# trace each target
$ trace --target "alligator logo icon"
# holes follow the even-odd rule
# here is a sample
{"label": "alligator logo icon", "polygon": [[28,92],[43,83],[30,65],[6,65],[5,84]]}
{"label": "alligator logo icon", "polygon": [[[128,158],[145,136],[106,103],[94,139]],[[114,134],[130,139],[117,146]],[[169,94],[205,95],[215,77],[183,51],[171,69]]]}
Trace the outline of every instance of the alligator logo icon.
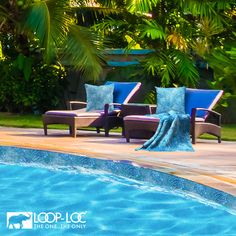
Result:
{"label": "alligator logo icon", "polygon": [[32,223],[32,212],[7,212],[7,228],[10,229],[32,229],[33,224]]}

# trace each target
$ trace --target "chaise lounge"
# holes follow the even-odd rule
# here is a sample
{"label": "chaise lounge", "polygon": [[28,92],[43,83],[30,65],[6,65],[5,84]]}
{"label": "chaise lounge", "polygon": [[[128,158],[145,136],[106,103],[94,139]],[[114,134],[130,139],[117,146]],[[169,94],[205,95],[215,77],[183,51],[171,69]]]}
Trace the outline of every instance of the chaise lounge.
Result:
{"label": "chaise lounge", "polygon": [[[110,129],[121,126],[123,126],[123,121],[121,117],[119,117],[120,109],[122,104],[127,104],[140,88],[141,84],[140,82],[116,82],[108,81],[102,86],[92,86],[99,92],[103,88],[110,85],[114,87],[114,90],[112,90],[112,100],[110,103],[102,104],[102,108],[99,110],[88,110],[88,104],[87,102],[75,101],[70,101],[69,106],[70,110],[57,110],[47,111],[43,116],[44,135],[48,135],[47,129],[48,125],[53,124],[65,124],[69,126],[69,132],[72,137],[76,137],[77,129],[83,127],[95,127],[98,134],[102,127],[105,131],[105,136],[109,136]],[[90,105],[99,101],[93,101],[92,102],[90,98]],[[88,93],[87,95],[87,101],[88,99]],[[91,98],[94,96],[91,94]],[[87,108],[81,108],[81,107],[87,107]],[[111,106],[113,109],[111,110]]]}
{"label": "chaise lounge", "polygon": [[[190,132],[192,139],[192,143],[195,144],[197,139],[201,134],[206,133],[213,135],[217,137],[219,144],[221,141],[221,115],[218,113],[212,110],[223,94],[223,90],[217,90],[195,89],[186,88],[185,101],[185,112],[191,116],[191,128]],[[123,110],[125,137],[127,142],[129,142],[131,138],[147,139],[151,138],[157,129],[160,120],[158,118],[150,116],[150,115],[155,113],[157,108],[151,107],[147,105],[143,105],[143,108],[141,113],[134,115],[129,115],[129,104],[123,105],[122,112]],[[135,108],[136,106],[132,105],[133,113]],[[140,111],[140,106],[138,108]]]}

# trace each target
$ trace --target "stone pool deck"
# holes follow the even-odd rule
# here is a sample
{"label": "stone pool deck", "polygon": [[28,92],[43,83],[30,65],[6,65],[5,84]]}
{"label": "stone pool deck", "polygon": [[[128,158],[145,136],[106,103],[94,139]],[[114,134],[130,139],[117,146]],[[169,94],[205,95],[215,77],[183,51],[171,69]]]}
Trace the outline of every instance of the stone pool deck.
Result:
{"label": "stone pool deck", "polygon": [[103,133],[97,134],[93,131],[78,131],[78,138],[73,138],[68,135],[68,131],[56,130],[49,130],[49,136],[44,136],[42,129],[26,129],[16,128],[0,127],[0,144],[21,147],[40,149],[63,152],[81,154],[90,157],[94,157],[102,159],[123,160],[129,160],[139,165],[152,168],[169,173],[204,184],[229,193],[236,196],[236,142],[223,142],[219,145],[216,141],[202,140],[198,140],[198,144],[194,145],[195,152],[157,152],[135,151],[135,148],[140,147],[144,140],[132,140],[129,144],[118,134],[113,134],[109,137],[104,137]]}

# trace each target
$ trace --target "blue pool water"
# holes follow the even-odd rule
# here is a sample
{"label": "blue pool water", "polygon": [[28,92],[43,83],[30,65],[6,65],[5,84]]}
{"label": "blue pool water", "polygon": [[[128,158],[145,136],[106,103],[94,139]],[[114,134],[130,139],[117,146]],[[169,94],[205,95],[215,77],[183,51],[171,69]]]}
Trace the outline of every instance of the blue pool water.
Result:
{"label": "blue pool water", "polygon": [[[71,155],[32,150],[4,147],[0,147],[0,194],[1,206],[0,219],[0,235],[110,235],[164,235],[168,236],[175,235],[236,235],[235,197],[200,185],[195,186],[193,182],[181,182],[181,189],[179,188],[180,182],[171,179],[171,185],[164,185],[168,175],[133,166],[129,163],[115,163]],[[23,212],[26,216],[30,211],[33,222],[32,229],[7,229],[8,217],[9,212]],[[198,194],[212,194],[211,200],[207,200]],[[153,178],[159,177],[160,185],[154,184]],[[112,170],[117,174],[110,173],[106,169]],[[185,189],[191,189],[196,192],[190,192]],[[116,175],[123,172],[123,177]],[[56,215],[62,217],[55,220]],[[47,212],[48,222],[45,222]],[[130,179],[131,172],[134,178]],[[146,174],[141,175],[141,171]]]}

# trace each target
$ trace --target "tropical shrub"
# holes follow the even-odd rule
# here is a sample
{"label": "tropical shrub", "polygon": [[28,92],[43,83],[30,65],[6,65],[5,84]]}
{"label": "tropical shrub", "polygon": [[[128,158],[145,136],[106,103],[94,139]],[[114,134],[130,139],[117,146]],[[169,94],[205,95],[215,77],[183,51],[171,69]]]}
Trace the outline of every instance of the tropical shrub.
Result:
{"label": "tropical shrub", "polygon": [[[101,72],[102,48],[103,48],[98,36],[88,28],[76,24],[76,20],[71,1],[65,0],[45,0],[37,1],[23,0],[21,1],[1,0],[0,5],[0,39],[3,50],[3,57],[10,58],[13,62],[18,56],[22,55],[33,60],[32,55],[33,51],[38,53],[43,63],[50,64],[55,64],[55,62],[59,62],[60,64],[69,65],[80,71],[86,77],[97,79]],[[81,2],[80,7],[86,6],[86,2]],[[28,64],[26,63],[21,66],[28,66]],[[25,68],[26,72],[29,69]]]}
{"label": "tropical shrub", "polygon": [[64,90],[67,84],[66,72],[63,66],[57,65],[49,65],[41,63],[37,64],[33,64],[31,68],[31,73],[29,77],[24,77],[24,71],[17,65],[9,60],[0,61],[0,109],[1,111],[16,112],[31,112],[39,114],[44,112],[49,109],[57,108],[63,106],[64,98]]}
{"label": "tropical shrub", "polygon": [[190,87],[198,87],[200,75],[198,65],[201,64],[212,65],[208,61],[208,56],[217,48],[222,48],[228,50],[224,46],[228,40],[232,42],[236,40],[235,28],[236,8],[235,0],[224,0],[220,1],[216,0],[196,1],[197,0],[179,1],[157,0],[127,1],[123,1],[107,1],[105,2],[113,3],[117,10],[116,14],[112,14],[94,27],[103,34],[116,39],[113,43],[114,47],[126,45],[126,49],[137,47],[154,49],[153,53],[143,61],[143,72],[151,77],[155,77],[162,86],[177,86],[184,85]]}

